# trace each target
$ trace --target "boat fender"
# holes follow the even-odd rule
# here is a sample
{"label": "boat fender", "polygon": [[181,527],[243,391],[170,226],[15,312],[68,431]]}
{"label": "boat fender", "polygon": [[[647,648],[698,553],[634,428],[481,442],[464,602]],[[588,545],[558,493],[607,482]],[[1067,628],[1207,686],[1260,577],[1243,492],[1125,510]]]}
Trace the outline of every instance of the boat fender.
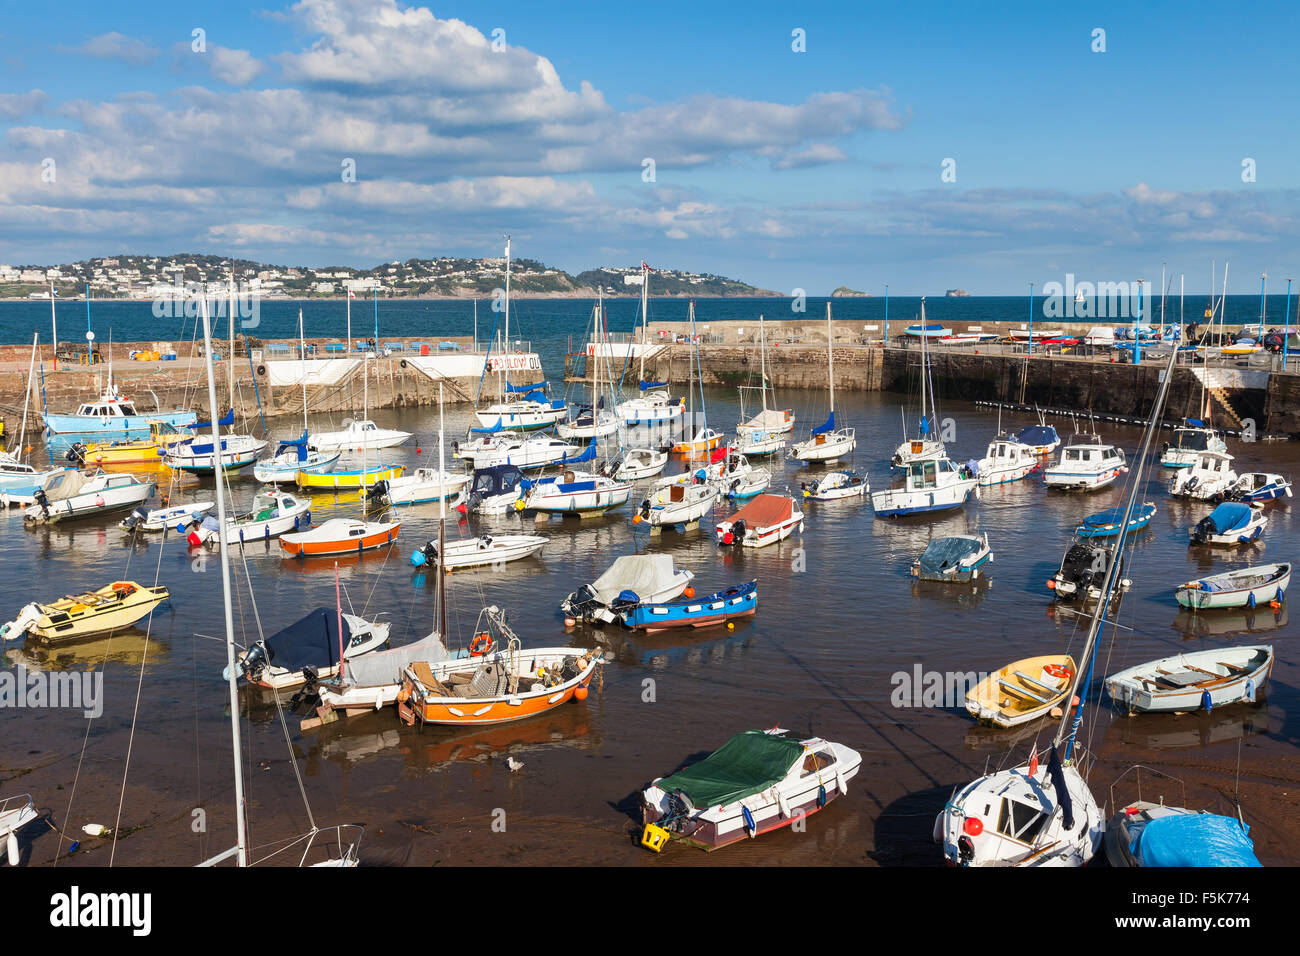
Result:
{"label": "boat fender", "polygon": [[750,837],[753,838],[757,836],[757,829],[755,821],[751,812],[748,807],[742,804],[742,814],[745,827]]}
{"label": "boat fender", "polygon": [[1203,692],[1201,703],[1202,707],[1207,713],[1212,712],[1213,706],[1212,696],[1208,689]]}
{"label": "boat fender", "polygon": [[788,819],[791,815],[788,799],[783,792],[778,791],[777,795],[777,799],[779,810],[782,816]]}
{"label": "boat fender", "polygon": [[1253,609],[1256,607],[1256,601],[1253,591],[1248,596],[1247,603],[1247,607]]}
{"label": "boat fender", "polygon": [[847,794],[847,782],[844,777],[842,770],[837,768],[835,775],[836,786],[842,796],[843,795]]}
{"label": "boat fender", "polygon": [[1243,694],[1243,701],[1250,703],[1255,702],[1256,693],[1255,684],[1253,678],[1248,678],[1244,685]]}
{"label": "boat fender", "polygon": [[1285,599],[1284,595],[1284,591],[1280,586],[1277,590],[1274,601],[1279,604],[1283,603]]}
{"label": "boat fender", "polygon": [[7,854],[8,862],[11,867],[17,867],[21,861],[21,856],[18,838],[16,833],[11,831],[8,835],[7,840]]}
{"label": "boat fender", "polygon": [[828,802],[828,798],[825,786],[824,784],[819,786],[816,802],[819,809],[824,808]]}

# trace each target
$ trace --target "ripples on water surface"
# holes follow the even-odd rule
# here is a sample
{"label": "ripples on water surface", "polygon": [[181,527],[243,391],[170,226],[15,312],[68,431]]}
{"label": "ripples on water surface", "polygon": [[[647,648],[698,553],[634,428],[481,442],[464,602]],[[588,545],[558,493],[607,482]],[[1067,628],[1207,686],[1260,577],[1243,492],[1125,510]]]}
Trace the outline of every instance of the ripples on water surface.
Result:
{"label": "ripples on water surface", "polygon": [[[468,639],[484,602],[505,607],[527,645],[604,644],[614,655],[598,693],[536,720],[477,731],[406,728],[388,710],[302,734],[291,716],[289,727],[318,823],[365,822],[365,851],[414,863],[795,864],[938,863],[929,826],[951,790],[994,764],[1027,754],[1036,732],[977,728],[960,710],[891,707],[894,673],[992,670],[1016,658],[1082,646],[1074,616],[1053,611],[1046,588],[1075,525],[1087,513],[1122,503],[1122,490],[1048,495],[1038,477],[987,490],[963,511],[933,520],[874,520],[868,500],[807,504],[804,533],[765,551],[719,551],[708,532],[665,535],[658,546],[695,573],[699,594],[755,577],[761,582],[759,614],[735,627],[650,637],[618,630],[564,630],[557,603],[637,545],[627,507],[601,520],[550,522],[544,555],[495,572],[453,573],[447,584],[452,641]],[[230,844],[232,798],[219,561],[196,562],[176,536],[130,544],[112,519],[29,532],[15,509],[0,519],[7,551],[1,567],[6,618],[23,604],[124,578],[169,585],[172,607],[154,616],[121,826],[143,827],[117,844],[117,863],[189,863]],[[1286,609],[1198,616],[1178,612],[1171,589],[1187,579],[1264,560],[1292,560],[1296,530],[1287,504],[1272,505],[1263,542],[1245,551],[1188,550],[1185,530],[1210,507],[1169,500],[1158,468],[1145,495],[1158,506],[1150,528],[1137,537],[1118,639],[1103,643],[1097,675],[1178,651],[1245,641],[1271,641],[1278,655],[1266,702],[1180,717],[1119,719],[1105,705],[1087,711],[1085,730],[1102,759],[1092,781],[1099,801],[1118,772],[1139,761],[1184,778],[1190,803],[1225,812],[1241,745],[1243,804],[1264,862],[1300,862],[1294,811],[1281,812],[1295,787],[1295,670]],[[741,729],[776,725],[846,743],[864,754],[849,795],[809,821],[807,834],[781,832],[710,855],[675,846],[660,859],[631,846],[633,795],[652,778],[699,758]],[[87,723],[66,710],[11,713],[0,755],[13,788],[29,789],[67,827],[114,822],[146,639],[135,633],[67,651],[8,647],[10,663],[29,659],[49,668],[102,668],[106,676],[106,713],[91,725],[72,810],[68,806]],[[433,618],[434,575],[413,574],[405,556],[437,531],[437,504],[406,510],[398,549],[338,562],[346,609],[392,619],[395,644],[427,634]],[[253,705],[244,726],[252,843],[261,846],[307,829],[280,726],[269,698],[245,691]],[[334,600],[333,560],[308,565],[284,558],[274,542],[248,548],[247,565],[267,634]],[[996,556],[984,582],[948,587],[913,583],[907,566],[933,536],[986,530]],[[900,435],[899,396],[841,395],[838,413],[858,429],[857,465],[880,487]],[[943,411],[956,422],[955,460],[980,457],[997,424],[988,411],[949,401]],[[1274,469],[1300,477],[1293,445],[1231,443],[1239,471]],[[436,412],[421,408],[375,415],[415,432],[427,462],[437,429]],[[256,633],[241,562],[234,562],[237,630]],[[316,496],[313,520],[360,513],[360,498]],[[734,393],[710,392],[710,421],[728,428],[738,419]],[[822,395],[793,393],[800,433],[824,414]],[[448,524],[448,534],[519,529],[519,517]],[[801,471],[777,459],[773,490],[797,489]],[[1100,425],[1103,436],[1135,453],[1139,430]],[[211,496],[211,483],[190,479],[174,500]],[[191,833],[191,809],[207,806],[209,838]],[[88,845],[71,861],[105,864],[108,850]],[[461,408],[448,416],[448,436],[462,435],[470,414]],[[235,481],[240,505],[257,487],[247,476]],[[36,842],[37,863],[53,856],[53,838]],[[496,808],[506,810],[506,832],[490,830]],[[415,465],[415,442],[390,456]],[[503,762],[507,751],[525,766],[512,775]]]}

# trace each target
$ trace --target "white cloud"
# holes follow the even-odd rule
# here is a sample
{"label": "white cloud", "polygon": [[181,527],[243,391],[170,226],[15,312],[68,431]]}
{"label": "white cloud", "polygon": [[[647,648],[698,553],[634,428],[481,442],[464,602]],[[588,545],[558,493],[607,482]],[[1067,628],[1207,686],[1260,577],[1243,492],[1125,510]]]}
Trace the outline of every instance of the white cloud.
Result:
{"label": "white cloud", "polygon": [[38,89],[34,89],[24,94],[11,93],[0,94],[0,119],[13,120],[19,119],[29,113],[37,111],[43,106],[48,97],[44,92]]}
{"label": "white cloud", "polygon": [[159,50],[141,41],[117,32],[110,32],[89,39],[79,46],[70,48],[62,47],[56,48],[60,52],[77,53],[96,58],[117,60],[132,66],[143,66],[152,63],[158,54]]}
{"label": "white cloud", "polygon": [[245,50],[213,46],[207,54],[212,75],[231,86],[246,86],[265,71],[265,65]]}

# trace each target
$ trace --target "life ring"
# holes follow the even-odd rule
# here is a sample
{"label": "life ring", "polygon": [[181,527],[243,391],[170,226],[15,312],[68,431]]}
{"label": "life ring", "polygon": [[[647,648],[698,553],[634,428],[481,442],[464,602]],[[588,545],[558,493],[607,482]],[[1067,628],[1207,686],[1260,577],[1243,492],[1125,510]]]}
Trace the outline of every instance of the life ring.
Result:
{"label": "life ring", "polygon": [[1049,664],[1044,667],[1045,673],[1054,678],[1065,680],[1069,679],[1073,676],[1071,671],[1063,665],[1055,664]]}
{"label": "life ring", "polygon": [[260,363],[257,367],[256,371],[258,375],[265,376],[266,372],[266,366]]}
{"label": "life ring", "polygon": [[474,657],[480,657],[485,655],[490,652],[493,643],[490,634],[484,632],[477,635],[470,644],[470,655]]}
{"label": "life ring", "polygon": [[408,367],[407,360],[403,359],[400,362],[400,368],[404,369]]}

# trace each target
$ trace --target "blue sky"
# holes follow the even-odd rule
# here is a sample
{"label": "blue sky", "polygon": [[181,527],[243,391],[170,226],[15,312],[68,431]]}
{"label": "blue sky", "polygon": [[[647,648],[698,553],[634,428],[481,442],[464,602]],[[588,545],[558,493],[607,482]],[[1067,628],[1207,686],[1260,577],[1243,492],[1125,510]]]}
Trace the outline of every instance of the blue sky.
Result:
{"label": "blue sky", "polygon": [[[53,18],[40,7],[13,7],[0,27],[0,262],[46,263],[124,252],[204,251],[285,263],[366,265],[413,256],[499,254],[500,233],[513,233],[516,252],[574,271],[600,264],[637,262],[720,273],[784,292],[825,293],[839,284],[906,295],[962,287],[976,294],[1008,294],[1065,277],[1158,282],[1161,263],[1188,274],[1188,291],[1206,286],[1210,259],[1232,259],[1233,292],[1256,288],[1261,270],[1275,278],[1300,269],[1300,145],[1289,111],[1297,86],[1289,41],[1300,17],[1292,5],[1119,4],[1058,11],[1042,4],[526,3],[410,5],[394,0],[304,0],[293,5],[64,3]],[[356,160],[356,183],[339,178],[345,158]],[[791,51],[793,29],[806,31],[806,53]],[[955,159],[955,182],[940,181],[943,159]],[[645,157],[656,159],[655,182],[642,182]],[[190,49],[195,27],[205,30],[206,50]],[[1092,51],[1094,28],[1105,29],[1105,52]],[[55,182],[41,181],[45,159],[55,160]],[[505,50],[490,48],[495,28],[505,29]],[[1246,158],[1255,160],[1255,182],[1241,180]]]}

